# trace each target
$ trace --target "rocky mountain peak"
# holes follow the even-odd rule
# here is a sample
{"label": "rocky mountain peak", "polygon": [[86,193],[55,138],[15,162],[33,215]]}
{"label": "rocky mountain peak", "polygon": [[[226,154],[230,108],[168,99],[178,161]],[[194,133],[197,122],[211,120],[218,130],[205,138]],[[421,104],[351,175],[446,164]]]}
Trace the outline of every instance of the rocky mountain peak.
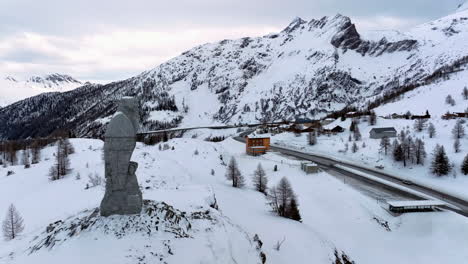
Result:
{"label": "rocky mountain peak", "polygon": [[293,20],[282,32],[290,33],[297,29],[298,28],[302,25],[308,22],[299,17],[295,17]]}

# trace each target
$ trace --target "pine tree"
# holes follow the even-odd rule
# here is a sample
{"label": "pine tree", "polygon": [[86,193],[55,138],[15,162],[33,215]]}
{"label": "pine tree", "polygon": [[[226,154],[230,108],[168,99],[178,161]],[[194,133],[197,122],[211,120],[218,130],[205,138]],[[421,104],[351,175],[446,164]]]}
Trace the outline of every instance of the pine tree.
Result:
{"label": "pine tree", "polygon": [[413,142],[411,137],[409,136],[404,141],[403,140],[401,144],[403,151],[403,164],[406,168],[407,162],[408,161],[409,161],[414,157],[413,152]]}
{"label": "pine tree", "polygon": [[295,198],[292,198],[289,205],[288,213],[288,218],[301,222],[302,221],[301,217],[296,200]]}
{"label": "pine tree", "polygon": [[70,168],[70,161],[67,154],[66,154],[67,149],[62,149],[62,151],[59,150],[57,153],[57,163],[59,163],[58,169],[61,176],[61,178],[69,173],[71,169]]}
{"label": "pine tree", "polygon": [[404,130],[401,130],[398,136],[398,138],[402,143],[406,138],[406,134]]}
{"label": "pine tree", "polygon": [[369,121],[369,125],[372,126],[376,124],[377,122],[377,117],[375,112],[373,111],[370,112]]}
{"label": "pine tree", "polygon": [[414,127],[415,131],[419,132],[423,131],[426,125],[426,120],[424,119],[416,119],[414,125]]}
{"label": "pine tree", "polygon": [[350,132],[354,132],[356,126],[356,122],[353,120],[352,119],[349,129]]}
{"label": "pine tree", "polygon": [[351,151],[354,153],[356,153],[358,150],[359,149],[356,143],[357,142],[353,142],[353,144],[351,148]]}
{"label": "pine tree", "polygon": [[390,147],[390,140],[389,138],[385,136],[386,137],[381,138],[380,145],[380,149],[383,150],[385,155],[387,155],[388,150]]}
{"label": "pine tree", "polygon": [[454,146],[454,152],[456,153],[460,152],[461,149],[460,148],[461,146],[460,141],[457,137],[454,141],[453,148]]}
{"label": "pine tree", "polygon": [[275,212],[280,216],[286,217],[285,216],[291,201],[291,199],[295,198],[295,195],[289,182],[284,176],[280,181],[275,187],[271,188],[269,192],[267,197],[270,201],[270,204]]}
{"label": "pine tree", "polygon": [[232,157],[228,165],[226,173],[226,178],[231,181],[232,181],[232,186],[236,188],[242,188],[245,184],[243,176],[242,176],[240,171],[238,168],[237,162],[234,157]]}
{"label": "pine tree", "polygon": [[296,220],[297,221],[301,221],[300,213],[299,213],[296,196],[288,180],[284,176],[276,186],[272,187],[269,191],[267,197],[270,205],[275,213],[276,213],[280,216]]}
{"label": "pine tree", "polygon": [[395,150],[399,144],[398,140],[396,139],[394,139],[392,143],[391,150],[392,148],[392,152],[395,151]]}
{"label": "pine tree", "polygon": [[451,104],[449,105],[454,106],[456,103],[454,99],[453,99],[451,95],[448,95],[446,98],[445,102],[448,104]]}
{"label": "pine tree", "polygon": [[468,154],[467,154],[464,159],[461,166],[461,171],[464,175],[468,175]]}
{"label": "pine tree", "polygon": [[268,181],[266,174],[260,163],[259,163],[256,170],[255,170],[253,178],[253,181],[255,189],[260,192],[266,194],[267,185]]}
{"label": "pine tree", "polygon": [[9,142],[6,147],[6,158],[5,160],[9,162],[12,165],[16,165],[17,163],[17,143],[15,142]]}
{"label": "pine tree", "polygon": [[75,153],[75,150],[73,146],[68,138],[66,138],[61,140],[62,142],[62,146],[64,154],[68,156],[69,155]]}
{"label": "pine tree", "polygon": [[403,149],[401,144],[397,143],[394,147],[393,152],[393,156],[395,161],[403,161],[404,157],[404,154]]}
{"label": "pine tree", "polygon": [[362,136],[359,129],[358,125],[356,125],[354,129],[353,136],[354,134],[354,140],[357,141],[361,140]]}
{"label": "pine tree", "polygon": [[428,133],[430,138],[433,138],[436,134],[436,130],[434,125],[432,124],[434,123],[429,123],[428,128]]}
{"label": "pine tree", "polygon": [[437,145],[434,150],[433,155],[433,159],[431,165],[431,172],[439,176],[447,175],[450,171],[451,169],[449,161],[443,146]]}
{"label": "pine tree", "polygon": [[29,155],[29,150],[27,149],[23,149],[22,154],[22,165],[24,165],[24,168],[30,168]]}
{"label": "pine tree", "polygon": [[31,162],[32,164],[36,164],[39,163],[40,159],[41,148],[37,140],[35,140],[31,145]]}
{"label": "pine tree", "polygon": [[459,121],[458,119],[453,129],[452,130],[452,134],[455,139],[459,139],[463,138],[465,134],[465,130],[463,126],[463,121],[460,119]]}
{"label": "pine tree", "polygon": [[468,88],[465,86],[462,92],[462,95],[464,100],[468,100]]}
{"label": "pine tree", "polygon": [[16,238],[24,229],[24,223],[23,219],[13,204],[12,203],[8,209],[6,217],[2,224],[2,229],[4,237],[7,240],[11,240]]}
{"label": "pine tree", "polygon": [[427,154],[426,154],[424,141],[418,138],[415,142],[414,145],[414,156],[416,164],[418,164],[423,165]]}
{"label": "pine tree", "polygon": [[315,132],[310,132],[309,135],[309,139],[308,137],[309,141],[309,145],[315,145],[317,142],[316,132],[314,131]]}
{"label": "pine tree", "polygon": [[60,176],[59,169],[56,167],[58,167],[58,163],[57,163],[49,169],[49,173],[48,175],[50,180],[53,181],[57,180],[61,178]]}
{"label": "pine tree", "polygon": [[62,178],[70,172],[70,161],[67,154],[66,154],[68,150],[65,146],[63,140],[59,140],[57,144],[57,151],[55,154],[55,159],[56,157],[55,164],[50,168],[49,172],[49,176],[50,180],[57,180]]}

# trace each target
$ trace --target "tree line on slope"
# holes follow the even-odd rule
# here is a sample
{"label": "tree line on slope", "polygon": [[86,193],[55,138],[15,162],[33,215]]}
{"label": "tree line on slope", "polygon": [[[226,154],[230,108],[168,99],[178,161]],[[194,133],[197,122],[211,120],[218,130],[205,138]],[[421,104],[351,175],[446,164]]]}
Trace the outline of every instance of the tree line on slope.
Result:
{"label": "tree line on slope", "polygon": [[[424,165],[427,157],[425,146],[424,138],[414,138],[410,136],[410,131],[408,130],[402,130],[392,142],[389,137],[385,137],[381,138],[379,151],[385,155],[391,154],[394,161],[402,163],[405,168],[409,164]],[[438,176],[448,175],[452,171],[456,176],[455,164],[451,163],[442,145],[437,145],[432,152],[432,159],[430,165],[430,172]],[[338,151],[346,153],[350,148],[352,153],[358,152],[359,148],[357,142],[362,140],[362,135],[359,128],[360,116],[352,119],[349,129],[350,133],[348,139],[349,142],[353,142],[351,148],[347,142],[344,145],[344,150]],[[460,140],[466,136],[464,125],[466,121],[462,119],[458,119],[452,130],[452,136],[454,140],[453,149],[456,154],[462,151]],[[434,138],[437,132],[435,126],[431,123],[427,124],[427,119],[415,119],[413,125],[415,132],[422,132],[427,129],[428,138]],[[318,141],[316,132],[310,132],[308,138],[308,145],[316,145]],[[461,174],[468,175],[467,165],[468,161],[468,153],[460,167]],[[370,126],[374,125],[378,122],[370,116],[366,118]],[[362,149],[366,147],[366,143],[364,140],[361,145]]]}
{"label": "tree line on slope", "polygon": [[[402,130],[394,140],[392,144],[387,136],[380,139],[380,151],[386,154],[391,153],[395,162],[402,162],[405,168],[409,163],[419,165],[424,165],[427,154],[425,148],[425,144],[423,139],[418,138],[412,139],[408,130]],[[434,148],[430,165],[430,172],[438,176],[442,176],[447,175],[454,169],[455,165],[451,163],[446,153],[444,146],[437,144]],[[454,152],[457,153],[461,151],[461,146],[460,139],[464,137],[465,133],[463,125],[464,121],[458,120],[452,130],[452,134],[454,139]],[[421,119],[415,120],[414,128],[416,132],[422,132],[427,126],[427,131],[429,138],[433,138],[436,134],[435,126],[431,123],[426,125],[427,120]],[[463,175],[468,175],[468,170],[466,167],[468,163],[468,153],[462,163],[460,169]]]}

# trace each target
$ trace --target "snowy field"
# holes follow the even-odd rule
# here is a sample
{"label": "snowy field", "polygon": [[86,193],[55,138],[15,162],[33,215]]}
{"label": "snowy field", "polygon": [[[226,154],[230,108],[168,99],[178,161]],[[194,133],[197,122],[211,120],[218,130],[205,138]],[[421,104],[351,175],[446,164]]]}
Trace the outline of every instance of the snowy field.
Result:
{"label": "snowy field", "polygon": [[[397,217],[391,216],[374,200],[361,194],[339,180],[323,172],[315,175],[306,175],[300,169],[300,161],[290,159],[272,152],[258,158],[245,155],[244,145],[231,139],[218,143],[207,142],[200,139],[182,138],[168,141],[171,149],[160,151],[158,146],[146,146],[138,144],[132,158],[139,163],[137,174],[144,198],[158,202],[163,201],[183,212],[208,211],[218,220],[213,224],[197,221],[191,238],[174,238],[165,232],[149,238],[137,232],[121,238],[98,231],[80,233],[59,243],[50,249],[42,249],[31,254],[25,250],[34,245],[33,239],[41,234],[50,223],[83,214],[81,211],[98,207],[104,193],[103,186],[85,189],[89,174],[103,175],[102,140],[76,139],[71,140],[77,152],[70,156],[73,172],[65,178],[51,183],[46,175],[53,162],[54,147],[47,147],[42,152],[42,161],[28,169],[18,165],[0,169],[0,214],[5,212],[12,202],[25,219],[26,229],[20,237],[12,241],[0,241],[0,263],[100,263],[104,260],[114,263],[259,263],[254,246],[253,236],[257,234],[264,243],[261,250],[267,255],[267,263],[332,263],[334,248],[343,251],[357,263],[463,263],[468,257],[466,246],[468,242],[468,219],[450,212],[408,214]],[[271,213],[264,195],[253,190],[251,178],[258,163],[262,164],[269,179],[269,186],[273,186],[283,177],[288,177],[298,197],[303,223],[278,217]],[[242,189],[234,189],[225,178],[225,165],[232,156],[236,158],[248,186]],[[209,207],[215,196],[219,207],[219,212]],[[373,218],[389,222],[389,232]],[[284,239],[280,251],[274,250],[274,244]],[[115,217],[114,224],[127,218]],[[5,177],[7,170],[11,170],[16,173]],[[154,251],[164,258],[155,257]],[[167,243],[171,248],[171,254],[167,250]],[[276,164],[279,171],[272,171]],[[76,180],[77,172],[82,178]]]}

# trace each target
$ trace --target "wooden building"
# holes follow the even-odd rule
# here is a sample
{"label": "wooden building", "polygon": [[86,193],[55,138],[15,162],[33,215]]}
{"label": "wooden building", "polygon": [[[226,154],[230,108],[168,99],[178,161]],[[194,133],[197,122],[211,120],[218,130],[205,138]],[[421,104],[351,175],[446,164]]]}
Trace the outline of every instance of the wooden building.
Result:
{"label": "wooden building", "polygon": [[336,133],[341,133],[345,131],[346,130],[342,127],[338,125],[331,129],[331,132]]}
{"label": "wooden building", "polygon": [[270,139],[269,137],[255,136],[246,136],[246,152],[247,154],[255,156],[265,154],[270,148]]}
{"label": "wooden building", "polygon": [[442,115],[442,119],[447,120],[451,119],[464,118],[468,118],[468,113],[464,112],[457,112],[451,113],[447,112],[446,114]]}
{"label": "wooden building", "polygon": [[412,120],[417,119],[430,119],[431,117],[431,116],[427,110],[425,114],[426,115],[412,115],[411,118]]}

